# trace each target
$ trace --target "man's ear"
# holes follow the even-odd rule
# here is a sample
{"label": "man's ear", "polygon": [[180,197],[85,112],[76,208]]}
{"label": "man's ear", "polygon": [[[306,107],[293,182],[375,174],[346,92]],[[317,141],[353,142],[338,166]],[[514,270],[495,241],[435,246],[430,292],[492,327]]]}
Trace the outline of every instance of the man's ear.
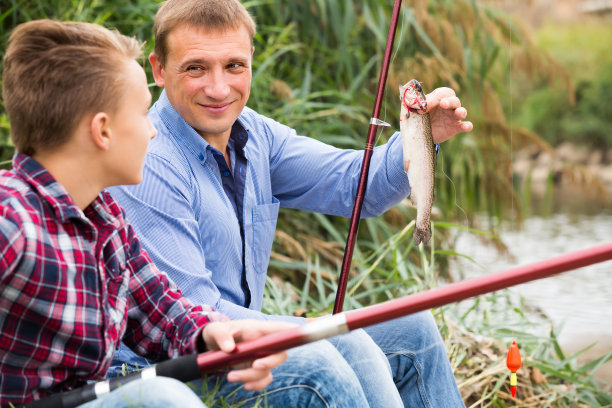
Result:
{"label": "man's ear", "polygon": [[152,67],[152,71],[156,85],[159,87],[164,87],[165,85],[163,67],[159,58],[154,52],[149,55],[149,61]]}
{"label": "man's ear", "polygon": [[111,144],[111,140],[112,132],[110,127],[110,123],[108,114],[104,112],[97,112],[92,118],[90,124],[90,132],[91,138],[94,144],[99,148],[106,151],[110,148]]}

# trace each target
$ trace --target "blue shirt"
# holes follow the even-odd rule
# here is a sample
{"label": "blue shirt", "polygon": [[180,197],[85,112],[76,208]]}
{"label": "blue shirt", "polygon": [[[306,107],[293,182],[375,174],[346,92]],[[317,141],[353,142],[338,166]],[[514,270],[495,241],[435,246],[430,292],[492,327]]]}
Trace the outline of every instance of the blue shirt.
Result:
{"label": "blue shirt", "polygon": [[[280,206],[349,217],[352,211],[363,159],[363,151],[337,149],[311,138],[297,135],[295,130],[257,113],[246,106],[237,121],[248,138],[243,150],[245,159],[242,215],[244,242],[241,236],[240,220],[223,185],[223,175],[211,146],[179,116],[163,93],[151,109],[149,115],[158,132],[150,144],[146,158],[142,181],[139,185],[110,188],[112,194],[126,210],[127,217],[140,236],[141,242],[159,268],[167,273],[189,299],[196,303],[209,304],[233,319],[248,318],[302,322],[303,319],[290,316],[270,316],[260,313],[267,270]],[[363,217],[379,216],[407,196],[410,190],[403,164],[401,139],[396,132],[387,144],[375,148],[372,157],[367,188],[362,213]],[[242,282],[243,272],[251,297],[248,307]],[[234,166],[236,148],[231,150],[234,173],[241,170]]]}

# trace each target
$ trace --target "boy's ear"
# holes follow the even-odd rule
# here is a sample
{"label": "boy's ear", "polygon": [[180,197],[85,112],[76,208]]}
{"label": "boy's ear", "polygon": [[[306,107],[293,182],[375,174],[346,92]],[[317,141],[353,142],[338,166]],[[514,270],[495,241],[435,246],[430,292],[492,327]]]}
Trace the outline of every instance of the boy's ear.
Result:
{"label": "boy's ear", "polygon": [[164,87],[165,83],[163,74],[163,67],[160,60],[158,56],[154,52],[149,55],[149,61],[151,65],[153,75],[155,82],[158,87]]}
{"label": "boy's ear", "polygon": [[104,112],[97,112],[93,117],[90,124],[90,132],[93,143],[99,148],[103,150],[107,150],[110,149],[112,132],[110,127],[110,123],[108,114]]}

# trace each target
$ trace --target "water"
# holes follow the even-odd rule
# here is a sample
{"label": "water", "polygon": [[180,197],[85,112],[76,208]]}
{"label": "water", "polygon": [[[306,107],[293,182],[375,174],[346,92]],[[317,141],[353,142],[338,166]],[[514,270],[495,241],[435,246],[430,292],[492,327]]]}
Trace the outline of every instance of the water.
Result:
{"label": "water", "polygon": [[[521,293],[528,303],[541,309],[551,320],[557,332],[561,346],[568,352],[573,352],[597,341],[597,346],[584,355],[584,359],[599,357],[612,350],[612,260],[548,278],[516,286],[510,290]],[[455,266],[461,269],[466,277],[472,277],[546,259],[555,256],[612,241],[612,210],[605,209],[598,212],[587,211],[586,215],[573,212],[561,212],[546,216],[533,216],[526,219],[521,229],[510,222],[502,222],[500,237],[509,250],[509,256],[503,256],[493,247],[484,245],[480,239],[473,234],[461,232],[457,241],[457,251],[474,259],[485,268],[479,268],[467,260],[458,260]],[[604,380],[612,382],[612,361],[597,372]]]}

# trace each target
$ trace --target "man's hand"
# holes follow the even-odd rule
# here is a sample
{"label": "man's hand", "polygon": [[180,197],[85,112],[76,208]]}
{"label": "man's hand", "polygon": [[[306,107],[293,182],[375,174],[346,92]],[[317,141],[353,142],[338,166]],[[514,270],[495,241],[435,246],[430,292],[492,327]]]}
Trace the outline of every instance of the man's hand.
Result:
{"label": "man's hand", "polygon": [[[202,333],[205,344],[209,350],[219,349],[225,352],[232,352],[238,342],[255,339],[270,333],[295,327],[294,324],[279,322],[271,322],[251,320],[236,320],[225,322],[215,322],[207,324]],[[227,380],[231,382],[243,382],[245,390],[261,390],[272,382],[271,369],[275,368],[286,360],[288,354],[284,351],[255,360],[249,365],[230,371],[227,375]]]}
{"label": "man's hand", "polygon": [[473,124],[469,121],[463,121],[467,116],[467,110],[461,106],[461,101],[455,94],[455,90],[445,87],[438,88],[426,95],[427,105],[427,110],[430,114],[432,129],[432,134],[434,143],[440,143],[461,132],[468,132],[472,130]]}

